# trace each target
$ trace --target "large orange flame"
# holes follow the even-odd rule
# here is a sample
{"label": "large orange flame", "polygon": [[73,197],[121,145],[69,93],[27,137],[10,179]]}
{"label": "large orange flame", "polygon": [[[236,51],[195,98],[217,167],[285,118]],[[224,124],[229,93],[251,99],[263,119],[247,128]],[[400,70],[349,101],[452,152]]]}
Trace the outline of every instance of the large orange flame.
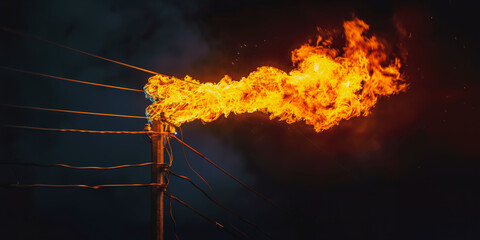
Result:
{"label": "large orange flame", "polygon": [[370,28],[363,20],[356,19],[344,22],[346,42],[342,56],[327,44],[313,46],[306,44],[292,52],[292,58],[295,68],[288,73],[270,66],[262,66],[239,81],[234,81],[227,75],[217,83],[201,83],[187,75],[183,81],[177,78],[157,75],[150,78],[144,89],[147,96],[154,102],[146,110],[149,120],[164,120],[177,126],[198,119],[208,123],[223,115],[249,113],[257,111],[269,114],[271,119],[277,118],[288,123],[303,121],[310,125],[318,132],[336,125],[342,120],[362,115],[366,116],[377,101],[377,97],[395,94],[405,90],[407,86],[399,73],[400,63],[396,58],[394,63],[387,66],[381,66],[387,59],[384,46],[374,37],[366,37],[365,32]]}

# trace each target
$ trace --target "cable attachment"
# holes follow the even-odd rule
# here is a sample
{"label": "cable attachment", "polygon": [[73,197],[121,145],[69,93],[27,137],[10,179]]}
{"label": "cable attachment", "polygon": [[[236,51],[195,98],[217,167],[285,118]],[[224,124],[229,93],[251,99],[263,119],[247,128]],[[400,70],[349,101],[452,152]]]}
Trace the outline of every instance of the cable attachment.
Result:
{"label": "cable attachment", "polygon": [[161,121],[160,129],[156,129],[154,130],[152,126],[152,122],[151,124],[150,122],[145,124],[144,129],[145,135],[151,139],[152,139],[153,136],[164,134],[162,135],[169,135],[165,133],[168,133],[168,125],[166,125],[162,122]]}
{"label": "cable attachment", "polygon": [[152,131],[152,127],[151,123],[146,123],[144,127],[144,131],[146,136],[151,139]]}
{"label": "cable attachment", "polygon": [[167,137],[169,137],[170,134],[176,134],[176,130],[174,125],[167,123],[166,122],[165,128],[165,132]]}
{"label": "cable attachment", "polygon": [[167,190],[169,183],[169,174],[168,168],[170,165],[166,163],[157,163],[153,165],[155,165],[160,176],[163,180],[163,186],[159,187],[159,189],[163,192],[165,192]]}
{"label": "cable attachment", "polygon": [[[176,130],[174,125],[167,121],[166,118],[162,112],[160,120],[157,121],[160,126],[161,126],[160,134],[163,134],[168,137],[171,134],[176,134]],[[154,123],[150,122],[146,122],[148,123],[145,123],[144,130],[145,133],[150,139],[154,134],[158,134],[158,130],[154,130],[152,124]]]}
{"label": "cable attachment", "polygon": [[164,113],[162,113],[164,112],[160,113],[160,119],[158,121],[162,124],[164,125],[164,133],[165,131],[167,138],[169,135],[170,134],[175,134],[176,132],[175,126],[167,120],[167,119]]}
{"label": "cable attachment", "polygon": [[156,163],[153,165],[157,165],[159,170],[163,172],[167,172],[168,167],[170,167],[169,164],[165,163]]}

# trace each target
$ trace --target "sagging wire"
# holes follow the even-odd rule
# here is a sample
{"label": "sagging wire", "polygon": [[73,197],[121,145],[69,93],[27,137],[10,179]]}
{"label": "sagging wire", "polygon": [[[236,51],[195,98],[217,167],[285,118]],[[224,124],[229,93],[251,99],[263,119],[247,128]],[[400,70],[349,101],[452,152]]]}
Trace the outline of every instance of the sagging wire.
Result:
{"label": "sagging wire", "polygon": [[[188,160],[184,145],[181,145],[185,161],[192,172],[194,172],[206,185],[208,187],[214,198],[214,199],[218,201],[217,195],[209,183],[196,171],[195,171]],[[237,228],[233,226],[230,221],[226,217],[228,224],[238,232],[248,239],[251,239],[246,234]],[[181,127],[179,127],[181,138],[183,142],[183,131]],[[190,181],[192,184],[200,189],[197,185],[192,182],[194,181]],[[204,191],[202,190],[201,190],[202,192]],[[205,191],[204,194],[206,194]],[[211,199],[208,197],[207,197],[207,198]]]}
{"label": "sagging wire", "polygon": [[86,52],[79,50],[63,45],[47,40],[31,35],[23,33],[1,26],[0,25],[0,30],[13,34],[24,37],[39,41],[57,47],[65,49],[79,53],[86,55],[103,60],[111,62],[128,67],[156,75],[160,75],[165,76],[165,75],[145,69],[131,65],[117,61]]}
{"label": "sagging wire", "polygon": [[[171,167],[173,163],[173,151],[170,140],[169,135],[165,135],[167,136],[163,136],[166,138],[164,142],[165,151],[166,151],[169,158],[169,162],[168,167]],[[246,234],[234,226],[230,223],[230,226],[236,231],[247,238],[248,239],[250,239]],[[170,212],[172,220],[173,222],[174,220],[174,231],[176,239],[178,239],[178,235],[176,232],[176,223],[173,216],[172,212]],[[164,176],[166,179],[167,185],[169,180],[168,174],[169,175],[170,171],[166,168]],[[151,129],[151,125],[147,124],[145,129],[149,130]],[[169,198],[170,206],[170,211],[172,211],[171,206],[171,198]],[[168,125],[169,123],[163,120],[162,124],[164,124]],[[184,148],[183,148],[185,156],[186,158],[186,154]],[[210,188],[210,185],[205,181],[205,182]],[[170,194],[168,187],[167,190]],[[194,171],[192,167],[191,169]],[[188,162],[187,158],[186,161]],[[211,188],[210,189],[213,191]]]}
{"label": "sagging wire", "polygon": [[61,188],[82,188],[97,189],[111,187],[145,187],[156,186],[165,188],[168,185],[164,184],[154,183],[149,183],[147,184],[113,184],[93,185],[94,186],[79,184],[81,185],[66,185],[44,184],[0,184],[0,187],[11,188],[29,188],[40,187]]}
{"label": "sagging wire", "polygon": [[171,137],[175,139],[180,143],[194,152],[212,165],[237,182],[245,188],[259,197],[273,206],[290,216],[294,216],[291,213],[284,209],[274,202],[265,196],[246,184],[241,181],[216,164],[212,161],[196,150],[178,138],[174,135],[170,133],[168,133]]}
{"label": "sagging wire", "polygon": [[[169,163],[169,167],[171,167],[172,166],[174,157],[173,156],[173,150],[170,143],[170,139],[167,134],[167,136],[164,137],[166,137],[165,146],[166,144],[165,149],[169,157],[170,162]],[[166,147],[168,144],[168,148]]]}
{"label": "sagging wire", "polygon": [[[173,214],[172,204],[172,200],[173,199],[169,198],[169,208],[170,216],[172,220],[173,223],[174,233],[176,240],[179,240],[179,236],[177,232],[177,224]],[[167,191],[170,193],[169,189],[167,187]]]}
{"label": "sagging wire", "polygon": [[15,162],[0,162],[0,165],[12,165],[25,166],[46,167],[60,167],[73,169],[84,170],[90,169],[101,170],[109,170],[122,168],[133,167],[138,167],[152,165],[156,165],[158,164],[150,162],[137,164],[132,164],[113,166],[106,167],[90,166],[83,167],[67,165],[68,164],[45,164],[35,163]]}
{"label": "sagging wire", "polygon": [[[184,158],[187,164],[191,171],[195,173],[207,186],[212,193],[215,198],[216,196],[216,195],[213,189],[209,183],[196,171],[193,168],[188,160],[187,155],[185,149],[185,147],[182,143],[182,149],[184,156]],[[183,131],[181,127],[179,127],[180,132],[182,141],[183,141]]]}
{"label": "sagging wire", "polygon": [[139,92],[145,92],[143,91],[144,90],[121,87],[97,83],[84,81],[61,77],[45,74],[23,70],[5,66],[0,66],[1,69],[18,72],[31,75],[39,76],[56,79],[66,81],[84,84],[97,86],[110,88],[123,90]]}
{"label": "sagging wire", "polygon": [[145,119],[148,117],[140,116],[125,115],[115,114],[102,113],[90,112],[79,111],[69,110],[57,109],[45,108],[29,106],[25,106],[8,104],[0,104],[0,106],[5,107],[17,108],[28,109],[58,112],[71,113],[80,114],[91,115],[106,116],[115,117],[130,118]]}
{"label": "sagging wire", "polygon": [[168,134],[166,133],[150,131],[113,131],[105,130],[101,131],[97,130],[89,130],[69,129],[48,128],[38,127],[27,126],[15,125],[2,125],[2,127],[11,128],[29,129],[36,130],[52,131],[69,132],[91,133],[104,134],[143,134],[147,133],[164,134]]}
{"label": "sagging wire", "polygon": [[[63,45],[47,40],[31,35],[19,32],[2,26],[0,26],[0,30],[16,35],[24,37],[42,42],[57,47],[69,50],[75,52],[90,56],[96,58],[114,63],[121,65],[138,70],[156,75],[160,75],[165,77],[169,77],[169,76],[162,74],[149,70],[121,62],[110,59],[86,52],[76,49]],[[184,81],[184,82],[196,85],[200,85],[200,84],[193,82],[188,81],[183,79],[179,79],[180,81]],[[126,90],[128,89],[123,89]]]}
{"label": "sagging wire", "polygon": [[[216,199],[213,198],[200,187],[196,184],[189,178],[185,176],[176,173],[168,169],[167,170],[168,172],[174,176],[188,181],[189,182],[204,195],[211,201],[213,202],[220,207],[229,212],[235,216],[240,220],[252,226],[261,232],[270,239],[273,237],[257,225],[250,221],[244,218],[237,213],[220,202]],[[248,236],[244,235],[245,236],[248,238]],[[241,231],[239,230],[237,229],[237,231]]]}
{"label": "sagging wire", "polygon": [[181,200],[178,198],[167,192],[165,192],[165,195],[171,199],[172,199],[183,205],[193,211],[200,216],[209,222],[213,224],[218,227],[224,231],[228,233],[236,239],[239,239],[239,237],[230,230],[226,228],[220,223],[217,221],[211,219],[194,208]]}
{"label": "sagging wire", "polygon": [[[67,129],[45,128],[27,126],[11,125],[1,125],[4,127],[15,128],[19,128],[39,130],[70,132],[95,133],[114,133],[118,134],[122,133],[127,134],[166,134],[168,140],[168,136],[175,138],[178,142],[182,144],[182,149],[184,145],[196,153],[203,158],[220,170],[238,182],[243,186],[254,193],[259,196],[264,196],[254,190],[250,187],[239,180],[224,170],[193,148],[181,140],[177,138],[174,134],[167,132],[157,132],[148,130],[140,131],[99,131],[89,130]],[[150,184],[126,184],[104,185],[91,186],[85,185],[51,185],[43,184],[23,185],[19,185],[5,184],[0,186],[15,187],[79,187],[97,189],[102,187],[106,187],[135,186],[160,186],[156,183],[152,183]],[[215,196],[213,189],[203,178],[204,177],[199,176],[207,185]],[[171,164],[173,160],[173,154],[169,154]],[[195,172],[198,176],[199,175],[194,169],[190,165],[191,170]],[[269,198],[263,197],[262,198],[267,201]],[[173,199],[179,201],[178,197]],[[173,151],[170,144],[170,151]],[[220,226],[225,229],[223,225]],[[182,139],[183,137],[183,131],[182,133]],[[185,150],[184,152],[185,156],[186,156]],[[279,208],[284,211],[286,210]],[[270,202],[271,204],[274,202]]]}

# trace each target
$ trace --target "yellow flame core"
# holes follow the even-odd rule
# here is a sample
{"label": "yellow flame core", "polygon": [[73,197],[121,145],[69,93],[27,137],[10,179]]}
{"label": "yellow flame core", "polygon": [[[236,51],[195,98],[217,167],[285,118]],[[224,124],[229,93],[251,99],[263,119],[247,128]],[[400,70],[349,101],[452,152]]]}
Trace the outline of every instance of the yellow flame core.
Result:
{"label": "yellow flame core", "polygon": [[222,115],[249,113],[259,111],[269,114],[270,119],[278,118],[289,123],[304,121],[319,132],[338,124],[342,120],[362,115],[366,116],[377,101],[377,97],[395,94],[405,90],[407,86],[399,73],[400,63],[396,58],[395,63],[385,66],[380,65],[387,59],[384,46],[374,36],[369,38],[364,35],[369,27],[363,20],[355,19],[344,23],[346,43],[341,57],[335,49],[329,48],[328,44],[314,46],[306,44],[292,52],[292,58],[295,68],[288,73],[270,66],[262,66],[239,81],[234,81],[227,75],[217,83],[202,83],[186,75],[183,81],[177,78],[158,75],[151,77],[144,88],[147,96],[154,102],[146,109],[149,120],[160,120],[162,116],[168,122],[177,126],[200,118],[204,123],[214,121]]}

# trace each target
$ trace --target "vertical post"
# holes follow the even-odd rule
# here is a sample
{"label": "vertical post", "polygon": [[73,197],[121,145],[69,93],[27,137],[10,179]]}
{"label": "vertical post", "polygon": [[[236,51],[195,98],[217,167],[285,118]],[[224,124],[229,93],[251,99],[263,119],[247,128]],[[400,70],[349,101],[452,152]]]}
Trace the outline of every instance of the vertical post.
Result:
{"label": "vertical post", "polygon": [[[163,186],[151,186],[151,240],[164,240],[164,205],[163,207],[164,190]],[[165,184],[164,179],[164,172],[165,168],[164,163],[164,134],[151,134],[152,152],[151,178],[151,183]],[[157,132],[164,132],[164,124],[158,121],[154,121],[152,124],[152,131]]]}

